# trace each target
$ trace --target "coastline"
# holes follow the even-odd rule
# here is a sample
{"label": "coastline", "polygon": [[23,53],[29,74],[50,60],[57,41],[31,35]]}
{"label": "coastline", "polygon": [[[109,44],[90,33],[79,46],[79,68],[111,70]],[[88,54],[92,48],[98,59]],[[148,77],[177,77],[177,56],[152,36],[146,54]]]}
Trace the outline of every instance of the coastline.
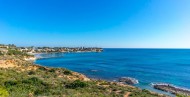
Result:
{"label": "coastline", "polygon": [[[69,83],[76,80],[87,81],[83,79],[91,79],[88,81],[92,82],[98,82],[98,83],[94,85],[97,86],[95,85],[102,86],[106,86],[107,88],[107,85],[99,85],[99,81],[105,83],[103,82],[109,83],[109,85],[117,84],[116,85],[117,87],[124,86],[123,88],[124,90],[129,88],[135,90],[131,93],[127,95],[131,95],[136,94],[140,95],[144,95],[144,93],[147,95],[153,95],[157,97],[157,96],[161,95],[165,97],[165,95],[158,92],[153,92],[148,90],[137,88],[136,86],[128,85],[125,83],[131,84],[135,83],[139,83],[138,80],[127,76],[124,77],[126,78],[121,80],[124,80],[120,82],[116,81],[117,82],[103,80],[93,79],[86,76],[85,77],[85,73],[81,74],[83,73],[73,72],[76,70],[71,71],[66,69],[67,73],[65,74],[73,74],[71,75],[65,75],[64,73],[60,75],[59,74],[57,75],[58,72],[60,72],[59,70],[64,71],[66,70],[63,68],[68,68],[66,67],[57,68],[53,67],[51,69],[51,66],[45,67],[47,66],[37,65],[35,64],[35,60],[41,59],[40,58],[35,56],[37,54],[37,55],[44,54],[50,54],[55,55],[61,53],[59,52],[55,53],[57,52],[40,53],[33,53],[29,55],[25,54],[27,53],[20,52],[18,53],[12,53],[12,55],[11,56],[7,54],[3,55],[5,57],[1,59],[7,60],[4,65],[9,67],[2,67],[0,68],[5,68],[9,71],[12,72],[12,70],[18,70],[22,75],[24,71],[25,72],[30,72],[28,71],[37,72],[42,72],[46,73],[48,72],[52,72],[53,76],[55,73],[58,78],[63,78],[69,80],[70,80]],[[39,73],[35,76],[44,76],[44,74]],[[49,78],[40,77],[40,79],[47,79]],[[74,53],[85,53],[83,52],[71,52]],[[140,94],[134,91],[138,91],[143,93],[140,93]],[[119,95],[123,95],[123,93],[119,93]],[[63,54],[65,54],[65,52],[60,52]],[[54,58],[52,57],[46,57],[49,58]],[[112,91],[115,93],[115,90]],[[126,92],[129,93],[130,91]],[[7,57],[8,59],[8,60],[6,59]],[[51,75],[50,75],[50,76],[54,77]],[[18,51],[13,51],[16,52]],[[88,53],[90,52],[85,52]],[[69,53],[68,51],[67,53]],[[40,57],[42,58],[44,57]],[[21,64],[22,62],[22,66]],[[58,71],[56,70],[58,69]],[[4,72],[3,70],[2,72]],[[28,76],[27,74],[26,76]],[[65,88],[67,88],[66,86]],[[31,62],[33,63],[30,63]],[[94,70],[93,71],[94,73]],[[29,76],[30,78],[30,75]]]}
{"label": "coastline", "polygon": [[[129,81],[130,80],[126,81],[127,82],[123,81],[120,81],[120,77],[118,80],[110,81],[103,79],[95,78],[91,77],[87,77],[85,74],[81,74],[83,75],[88,79],[93,80],[103,80],[113,83],[115,83],[121,86],[128,86],[133,88],[137,88],[142,89],[138,87],[137,87],[132,84],[126,84],[129,82],[127,81],[131,82],[131,80]],[[35,53],[35,55],[45,54],[49,54],[62,53],[64,54],[64,52],[56,52],[52,53],[53,52],[49,53]],[[150,92],[154,94],[155,94],[159,93],[160,95],[164,95],[170,96],[173,94],[169,95],[166,93],[162,94],[161,92],[161,94],[159,92],[154,92],[150,90],[147,90]],[[135,85],[136,84],[138,84],[139,83],[137,79],[129,77],[122,77],[124,78],[128,78],[136,81]],[[36,60],[41,59],[53,58],[55,57],[39,57],[41,58],[36,58]],[[77,52],[80,53],[84,53],[84,52]],[[57,67],[60,68],[65,68],[63,67]],[[76,52],[71,52],[74,53],[78,53]],[[90,52],[86,52],[85,53],[89,53]],[[69,53],[68,51],[67,53]],[[41,64],[40,66],[42,66]],[[54,68],[53,66],[52,68]],[[75,72],[77,73],[79,72]],[[82,73],[79,73],[80,74]]]}
{"label": "coastline", "polygon": [[[156,91],[153,91],[157,93],[162,93],[166,95],[170,95],[170,96],[173,96],[179,93],[176,93],[175,94],[171,92],[168,92],[168,91],[164,91],[160,89],[156,89],[156,88],[152,87],[153,89],[150,89],[150,91],[151,91],[155,89]],[[122,82],[119,82],[119,79],[115,81],[111,81],[111,82],[117,82],[117,83],[126,84],[125,82],[123,83]],[[95,80],[98,80],[98,78],[93,78],[93,77],[91,79],[95,79]],[[136,87],[136,86],[133,85],[130,85]],[[125,76],[125,77],[128,77],[128,76]],[[138,83],[138,80],[137,80],[137,83]],[[160,91],[160,92],[157,92],[157,91]],[[103,79],[106,80],[106,79]],[[51,57],[50,57],[51,58]],[[64,67],[63,68],[64,68]],[[93,70],[94,71],[94,70]],[[108,80],[107,80],[108,81]],[[151,84],[151,83],[150,83]],[[150,85],[151,86],[151,85]]]}
{"label": "coastline", "polygon": [[[8,61],[10,62],[3,65],[7,65],[12,64],[10,68],[1,67],[0,71],[1,75],[3,73],[2,77],[4,77],[4,80],[0,80],[0,87],[4,86],[3,87],[4,90],[8,92],[10,97],[14,96],[21,97],[21,95],[25,95],[25,97],[29,95],[32,97],[36,95],[41,96],[46,95],[48,94],[45,93],[51,93],[47,95],[53,95],[55,95],[52,97],[56,97],[62,95],[67,95],[67,97],[78,97],[84,95],[87,97],[91,96],[89,95],[94,95],[94,97],[99,97],[100,95],[110,97],[115,97],[116,95],[119,97],[135,97],[135,95],[145,95],[155,97],[168,97],[168,96],[161,94],[160,94],[146,90],[143,90],[133,86],[120,83],[116,82],[110,82],[103,80],[91,79],[80,73],[68,70],[69,69],[61,68],[54,68],[38,65],[33,62],[24,60],[24,59],[14,56],[9,56],[9,58],[4,60],[4,61]],[[61,92],[62,90],[66,91],[65,90],[71,93],[72,94],[67,94],[67,92]],[[27,85],[34,87],[32,88],[28,88],[24,86]],[[60,92],[55,94],[53,90],[59,91],[61,91]],[[58,87],[62,84],[64,84],[61,89]],[[12,80],[12,78],[16,79],[17,80]],[[40,90],[37,88],[42,87]],[[21,91],[17,91],[17,88],[20,90]],[[6,74],[10,74],[7,77]],[[16,88],[16,89],[12,90],[12,88]],[[24,91],[30,91],[28,92],[22,92]],[[36,90],[34,92],[33,88]],[[61,82],[64,81],[64,83]],[[11,89],[12,91],[9,90]]]}
{"label": "coastline", "polygon": [[[53,58],[53,56],[48,57],[44,57],[41,55],[54,54],[58,54],[63,53],[61,54],[75,53],[100,53],[96,51],[78,51],[76,52],[48,52],[34,53],[28,53],[29,55],[33,55],[33,57],[31,58],[26,58],[26,60],[29,60],[34,61],[38,59],[49,58]],[[60,56],[58,56],[58,57],[62,57]],[[55,56],[54,55],[54,57],[55,57]],[[57,56],[56,56],[56,57],[57,57]]]}

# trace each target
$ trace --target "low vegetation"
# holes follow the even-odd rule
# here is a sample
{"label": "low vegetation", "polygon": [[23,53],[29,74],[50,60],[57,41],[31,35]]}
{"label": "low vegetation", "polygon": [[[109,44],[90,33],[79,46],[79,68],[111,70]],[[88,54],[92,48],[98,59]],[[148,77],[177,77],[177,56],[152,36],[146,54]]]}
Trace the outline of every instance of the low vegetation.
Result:
{"label": "low vegetation", "polygon": [[1,87],[0,88],[0,97],[8,97],[9,96],[8,92],[5,88]]}
{"label": "low vegetation", "polygon": [[83,88],[88,86],[88,84],[79,80],[75,80],[75,81],[70,83],[66,85],[65,86],[65,87],[70,89]]}
{"label": "low vegetation", "polygon": [[13,55],[18,56],[22,56],[29,57],[27,56],[32,56],[34,55],[30,55],[25,52],[22,52],[16,49],[8,49],[8,53],[7,51],[6,55]]}
{"label": "low vegetation", "polygon": [[3,55],[4,55],[0,50],[0,56]]}

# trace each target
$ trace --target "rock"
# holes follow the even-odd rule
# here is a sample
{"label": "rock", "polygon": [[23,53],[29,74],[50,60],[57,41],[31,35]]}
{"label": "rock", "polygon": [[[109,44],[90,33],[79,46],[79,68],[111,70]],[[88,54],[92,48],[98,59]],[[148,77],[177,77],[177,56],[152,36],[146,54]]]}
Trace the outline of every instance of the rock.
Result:
{"label": "rock", "polygon": [[76,77],[74,78],[84,81],[90,81],[90,79],[84,75],[76,72],[72,72],[72,75]]}
{"label": "rock", "polygon": [[164,83],[152,83],[153,88],[163,91],[172,93],[173,94],[182,94],[186,96],[190,96],[190,90],[188,89],[178,87],[170,84]]}
{"label": "rock", "polygon": [[137,79],[129,77],[121,77],[119,80],[119,82],[125,82],[127,84],[133,85],[134,84],[138,84],[139,83]]}

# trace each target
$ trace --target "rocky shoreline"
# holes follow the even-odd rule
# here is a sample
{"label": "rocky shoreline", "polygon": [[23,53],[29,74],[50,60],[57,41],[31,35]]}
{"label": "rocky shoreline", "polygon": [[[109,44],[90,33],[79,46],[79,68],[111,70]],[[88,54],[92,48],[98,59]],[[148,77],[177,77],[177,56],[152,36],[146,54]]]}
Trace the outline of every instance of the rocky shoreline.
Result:
{"label": "rocky shoreline", "polygon": [[[155,89],[171,93],[171,94],[178,95],[190,96],[190,89],[189,89],[178,87],[177,86],[165,83],[151,83],[152,87]],[[122,77],[118,79],[118,82],[122,84],[126,84],[131,85],[138,84],[139,82],[137,79],[129,77]]]}
{"label": "rocky shoreline", "polygon": [[162,91],[169,92],[176,95],[179,94],[185,95],[186,96],[190,96],[190,90],[188,89],[178,87],[170,84],[164,83],[153,83],[151,84],[153,87],[154,88]]}

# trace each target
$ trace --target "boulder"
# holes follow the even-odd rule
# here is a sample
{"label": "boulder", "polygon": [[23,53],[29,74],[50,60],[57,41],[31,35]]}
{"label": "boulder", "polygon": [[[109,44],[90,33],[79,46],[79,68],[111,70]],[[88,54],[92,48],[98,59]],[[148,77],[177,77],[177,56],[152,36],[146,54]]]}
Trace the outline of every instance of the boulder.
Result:
{"label": "boulder", "polygon": [[130,85],[137,84],[139,83],[137,79],[129,77],[121,77],[120,79],[119,77],[119,82],[125,82],[125,83]]}

